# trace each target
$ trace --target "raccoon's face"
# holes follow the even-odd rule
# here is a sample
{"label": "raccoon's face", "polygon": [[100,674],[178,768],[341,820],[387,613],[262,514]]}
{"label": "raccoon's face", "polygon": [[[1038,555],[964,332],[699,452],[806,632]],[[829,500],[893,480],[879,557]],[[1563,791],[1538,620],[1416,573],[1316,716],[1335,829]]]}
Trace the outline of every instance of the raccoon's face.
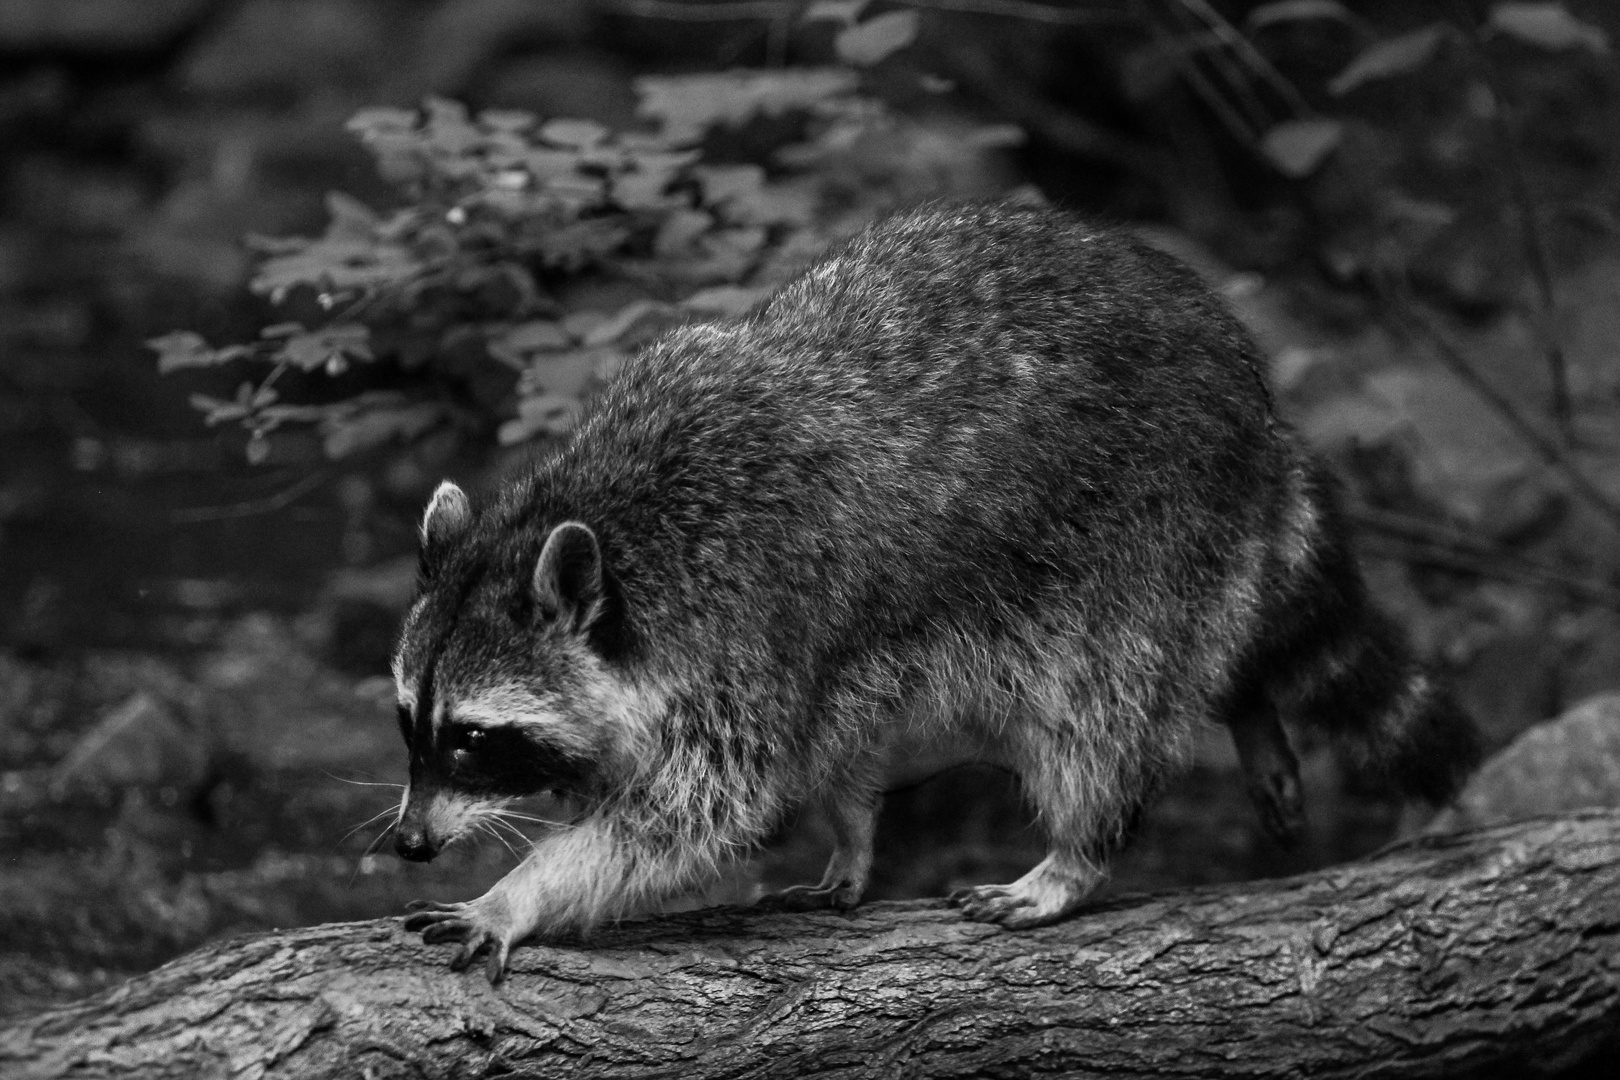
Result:
{"label": "raccoon's face", "polygon": [[492,820],[513,799],[551,791],[591,801],[610,789],[639,734],[642,714],[626,681],[606,663],[591,633],[608,606],[597,539],[585,525],[567,522],[553,529],[526,574],[505,573],[487,559],[457,562],[454,553],[472,542],[472,509],[462,490],[446,482],[435,494],[423,522],[424,585],[408,616],[394,660],[400,729],[409,752],[410,775],[398,822],[396,849],[404,858],[425,862],[454,840]]}

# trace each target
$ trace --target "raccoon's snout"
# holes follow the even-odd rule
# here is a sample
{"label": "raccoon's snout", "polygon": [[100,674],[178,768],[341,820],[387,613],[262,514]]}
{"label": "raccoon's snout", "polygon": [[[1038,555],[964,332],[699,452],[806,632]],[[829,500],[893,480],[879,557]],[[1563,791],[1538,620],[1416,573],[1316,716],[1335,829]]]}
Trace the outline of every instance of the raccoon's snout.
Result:
{"label": "raccoon's snout", "polygon": [[411,861],[424,862],[432,860],[438,853],[440,846],[432,843],[425,827],[419,824],[402,824],[396,834],[395,849],[400,856]]}

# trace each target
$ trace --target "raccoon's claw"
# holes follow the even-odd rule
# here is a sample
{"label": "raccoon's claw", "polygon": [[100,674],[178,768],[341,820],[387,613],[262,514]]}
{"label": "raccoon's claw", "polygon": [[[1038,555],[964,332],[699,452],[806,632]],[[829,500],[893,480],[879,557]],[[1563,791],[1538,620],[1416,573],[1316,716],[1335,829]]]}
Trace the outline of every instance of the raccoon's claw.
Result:
{"label": "raccoon's claw", "polygon": [[822,886],[800,885],[786,888],[759,898],[754,905],[758,909],[770,912],[803,912],[828,909],[847,911],[857,907],[861,894],[848,886]]}
{"label": "raccoon's claw", "polygon": [[985,885],[958,890],[950,895],[949,902],[961,909],[965,917],[974,921],[997,923],[1010,929],[1027,929],[1056,922],[1078,909],[1103,878],[1102,873],[1094,868],[1063,863],[1050,856],[1017,881],[1004,885]]}
{"label": "raccoon's claw", "polygon": [[979,922],[994,922],[1010,929],[1023,929],[1047,924],[1061,917],[1061,912],[1055,914],[1041,910],[1034,899],[1021,895],[1008,886],[983,886],[975,888],[960,890],[949,897],[951,903],[960,908],[966,918]]}
{"label": "raccoon's claw", "polygon": [[423,943],[430,944],[461,942],[460,946],[450,963],[451,970],[459,972],[467,968],[478,952],[488,946],[489,950],[486,962],[486,975],[492,986],[502,979],[508,962],[512,939],[506,932],[485,924],[474,904],[452,904],[413,900],[407,907],[414,912],[404,920],[404,929],[410,932],[421,932]]}
{"label": "raccoon's claw", "polygon": [[1251,800],[1257,810],[1264,831],[1284,847],[1292,847],[1301,840],[1305,827],[1305,814],[1302,787],[1297,771],[1278,770],[1252,774],[1248,779],[1248,789]]}
{"label": "raccoon's claw", "polygon": [[450,903],[421,900],[414,900],[406,903],[406,910],[414,912],[446,912],[459,910],[464,905],[457,903]]}

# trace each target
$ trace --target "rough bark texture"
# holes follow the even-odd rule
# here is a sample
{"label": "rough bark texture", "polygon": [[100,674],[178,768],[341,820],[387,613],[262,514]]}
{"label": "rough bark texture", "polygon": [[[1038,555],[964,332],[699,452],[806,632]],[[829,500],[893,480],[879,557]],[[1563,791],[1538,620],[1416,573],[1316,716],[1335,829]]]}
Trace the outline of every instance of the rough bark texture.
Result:
{"label": "rough bark texture", "polygon": [[30,1018],[0,1037],[0,1074],[9,1078],[70,1076],[461,1077],[496,1075],[595,1077],[955,1077],[1012,1075],[1411,1077],[1550,1072],[1610,1051],[1620,1015],[1620,813],[1596,811],[1404,845],[1362,862],[1296,878],[1113,901],[1058,926],[1017,934],[967,922],[941,903],[875,904],[846,915],[759,915],[731,908],[664,918],[607,932],[589,948],[533,946],[515,950],[509,980],[493,990],[478,971],[448,972],[449,947],[425,947],[390,922],[336,924],[218,943],[89,1000]]}

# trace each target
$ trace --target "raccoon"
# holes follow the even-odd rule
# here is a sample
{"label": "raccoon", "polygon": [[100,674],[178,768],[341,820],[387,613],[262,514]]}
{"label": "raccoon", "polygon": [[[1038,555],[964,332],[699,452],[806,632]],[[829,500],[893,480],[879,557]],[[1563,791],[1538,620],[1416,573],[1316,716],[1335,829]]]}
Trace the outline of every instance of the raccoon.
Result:
{"label": "raccoon", "polygon": [[581,809],[481,898],[460,904],[418,904],[405,925],[429,942],[459,941],[458,970],[488,946],[488,976],[499,978],[513,943],[531,934],[565,938],[698,885],[763,840],[794,807],[818,803],[832,823],[837,844],[823,878],[773,898],[782,907],[852,907],[869,879],[875,817],[883,790],[948,764],[986,760],[1016,772],[1050,839],[1049,855],[1015,883],[969,889],[951,898],[968,918],[1022,929],[1072,914],[1104,878],[1110,854],[1206,718],[1229,725],[1257,802],[1279,832],[1298,825],[1300,781],[1278,713],[1329,732],[1405,793],[1443,802],[1477,759],[1476,732],[1368,602],[1328,475],[1275,413],[1255,344],[1192,272],[1156,249],[1057,211],[990,205],[933,205],[875,224],[740,319],[677,329],[636,355],[585,411],[567,443],[479,506],[449,481],[436,490],[422,520],[420,593],[406,616],[393,666],[410,769],[395,845],[405,859],[426,860],[521,796],[556,790]]}

